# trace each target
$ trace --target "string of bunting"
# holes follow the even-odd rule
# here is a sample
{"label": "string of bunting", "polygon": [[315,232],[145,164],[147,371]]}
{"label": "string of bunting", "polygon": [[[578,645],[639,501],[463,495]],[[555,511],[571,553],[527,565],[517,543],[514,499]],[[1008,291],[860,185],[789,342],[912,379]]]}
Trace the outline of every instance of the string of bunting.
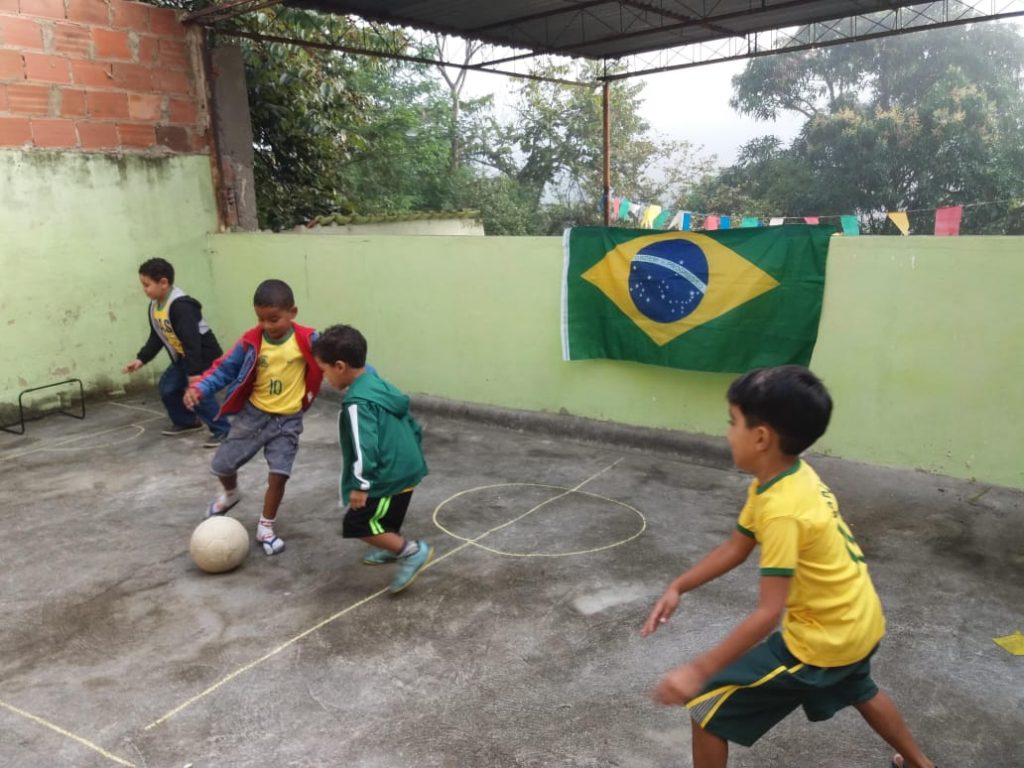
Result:
{"label": "string of bunting", "polygon": [[[825,220],[838,219],[845,236],[856,236],[860,234],[860,225],[858,216],[851,214],[834,214],[810,216],[737,216],[681,210],[664,209],[658,205],[632,201],[625,197],[611,196],[610,201],[610,220],[631,223],[647,229],[692,231],[699,230],[709,231],[726,229],[782,225],[787,222],[804,222],[810,224],[818,224]],[[1011,204],[1019,208],[1024,204],[1019,201],[1004,200],[942,207],[886,212],[887,217],[897,228],[904,237],[910,234],[909,213],[934,213],[934,236],[959,236],[963,209],[986,205]],[[604,212],[603,198],[599,204],[599,211]]]}

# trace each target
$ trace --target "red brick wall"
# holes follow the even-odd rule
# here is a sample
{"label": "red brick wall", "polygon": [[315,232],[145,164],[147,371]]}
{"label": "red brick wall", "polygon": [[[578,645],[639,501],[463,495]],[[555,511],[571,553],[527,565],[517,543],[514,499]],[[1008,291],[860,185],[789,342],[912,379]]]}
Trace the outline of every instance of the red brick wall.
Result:
{"label": "red brick wall", "polygon": [[104,151],[167,153],[205,152],[207,148],[207,122],[185,30],[172,10],[121,0],[0,0],[0,148],[58,148]]}

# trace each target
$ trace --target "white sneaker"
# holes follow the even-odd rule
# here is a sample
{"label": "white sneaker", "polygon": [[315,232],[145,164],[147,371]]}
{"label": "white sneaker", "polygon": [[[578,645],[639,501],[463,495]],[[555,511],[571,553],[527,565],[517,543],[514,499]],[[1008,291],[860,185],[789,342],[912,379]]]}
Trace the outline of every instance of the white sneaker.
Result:
{"label": "white sneaker", "polygon": [[283,539],[273,535],[269,538],[259,540],[265,554],[265,555],[270,556],[278,554],[284,550],[285,546]]}

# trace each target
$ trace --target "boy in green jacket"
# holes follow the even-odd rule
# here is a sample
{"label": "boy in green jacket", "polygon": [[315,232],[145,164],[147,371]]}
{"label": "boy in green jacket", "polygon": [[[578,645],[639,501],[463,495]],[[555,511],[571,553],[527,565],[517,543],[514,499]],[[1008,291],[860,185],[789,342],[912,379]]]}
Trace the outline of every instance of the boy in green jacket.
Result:
{"label": "boy in green jacket", "polygon": [[363,557],[363,563],[373,565],[396,562],[398,569],[388,588],[393,595],[407,588],[434,556],[433,547],[424,540],[408,540],[399,533],[415,487],[428,472],[421,448],[421,428],[409,412],[409,398],[366,366],[367,342],[357,329],[344,324],[328,327],[312,345],[313,354],[327,381],[334,387],[344,392],[339,424],[343,463],[340,488],[342,503],[349,504],[343,522],[343,537],[361,539],[373,548]]}

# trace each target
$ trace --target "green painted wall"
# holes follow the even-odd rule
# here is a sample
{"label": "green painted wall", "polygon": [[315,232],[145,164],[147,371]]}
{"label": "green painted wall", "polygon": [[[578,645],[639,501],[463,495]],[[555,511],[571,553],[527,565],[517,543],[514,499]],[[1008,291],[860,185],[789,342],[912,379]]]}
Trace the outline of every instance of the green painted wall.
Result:
{"label": "green painted wall", "polygon": [[138,283],[137,264],[153,255],[169,259],[179,272],[179,283],[201,295],[210,280],[209,258],[205,251],[207,234],[216,228],[216,216],[208,156],[147,157],[34,151],[0,151],[0,345],[6,362],[0,369],[0,410],[7,421],[20,390],[71,377],[82,378],[91,391],[118,391],[126,384],[154,379],[166,363],[165,355],[131,378],[120,373],[121,366],[132,359],[149,332],[145,316],[146,299]]}
{"label": "green painted wall", "polygon": [[[295,287],[302,321],[318,327],[341,321],[357,324],[369,337],[372,362],[407,391],[519,409],[571,413],[597,419],[716,435],[725,431],[724,392],[733,376],[679,371],[613,361],[561,362],[559,312],[562,253],[559,238],[498,238],[217,234],[208,157],[149,158],[70,153],[0,151],[0,343],[9,362],[0,372],[0,415],[7,414],[21,389],[76,375],[97,393],[151,383],[165,363],[162,358],[132,378],[118,372],[146,339],[145,300],[137,281],[137,263],[154,254],[169,258],[179,270],[178,283],[205,303],[206,314],[225,346],[254,321],[250,298],[257,283],[267,277],[282,277]],[[819,343],[812,365],[832,389],[837,403],[833,426],[817,448],[837,455],[877,463],[912,467],[1024,488],[1023,452],[1004,435],[1007,427],[1024,422],[1024,318],[1017,295],[1024,280],[1021,238],[860,238],[833,240]]]}
{"label": "green painted wall", "polygon": [[[679,371],[612,361],[561,362],[559,314],[562,249],[558,238],[352,237],[238,234],[209,237],[216,302],[208,313],[225,343],[254,322],[250,297],[259,280],[273,276],[289,281],[296,291],[300,321],[319,327],[336,322],[352,322],[368,336],[373,364],[406,391],[520,409],[570,413],[603,420],[716,435],[725,433],[724,393],[733,376]],[[1024,422],[1024,316],[1017,296],[1024,280],[1021,238],[860,238],[833,239],[819,342],[812,365],[831,388],[837,403],[833,425],[817,448],[841,457],[916,468],[1024,488],[1023,451],[1008,439],[1005,429]]]}

